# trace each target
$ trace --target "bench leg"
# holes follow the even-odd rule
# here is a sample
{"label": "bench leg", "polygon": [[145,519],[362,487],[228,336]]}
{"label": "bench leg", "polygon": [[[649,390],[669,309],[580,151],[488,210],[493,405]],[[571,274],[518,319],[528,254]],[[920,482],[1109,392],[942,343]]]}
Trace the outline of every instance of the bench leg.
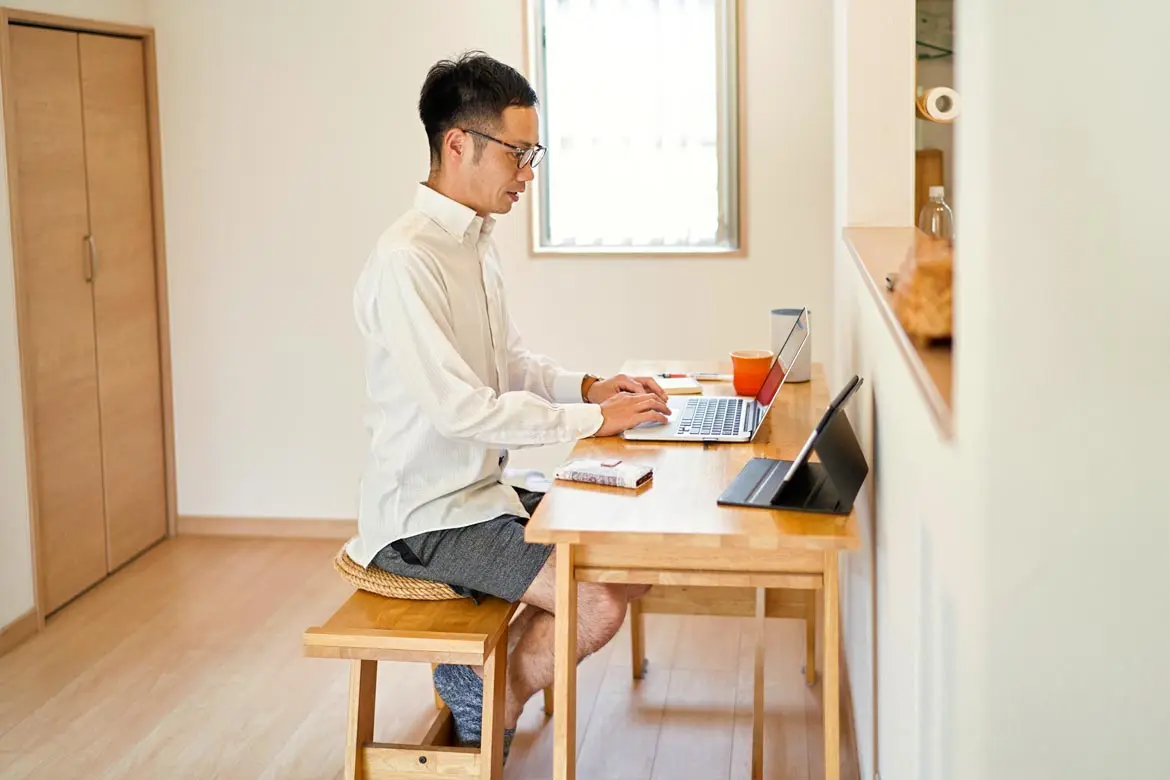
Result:
{"label": "bench leg", "polygon": [[554,711],[554,705],[553,686],[550,685],[543,690],[544,712],[548,715],[552,715]]}
{"label": "bench leg", "polygon": [[[436,709],[442,710],[445,704],[438,692],[437,689],[433,689],[433,693]],[[438,664],[433,663],[431,664],[432,672],[432,679],[435,670]]]}
{"label": "bench leg", "polygon": [[362,752],[364,747],[373,741],[373,733],[377,672],[377,662],[370,660],[353,660],[351,664],[349,703],[346,736],[344,780],[362,780]]}
{"label": "bench leg", "polygon": [[487,658],[484,667],[484,704],[482,716],[480,776],[481,780],[500,780],[503,776],[503,763],[504,717],[506,705],[506,696],[508,632],[506,626],[496,646]]}
{"label": "bench leg", "polygon": [[642,599],[636,599],[630,602],[629,606],[631,645],[632,674],[634,679],[644,679],[646,669],[644,620]]}

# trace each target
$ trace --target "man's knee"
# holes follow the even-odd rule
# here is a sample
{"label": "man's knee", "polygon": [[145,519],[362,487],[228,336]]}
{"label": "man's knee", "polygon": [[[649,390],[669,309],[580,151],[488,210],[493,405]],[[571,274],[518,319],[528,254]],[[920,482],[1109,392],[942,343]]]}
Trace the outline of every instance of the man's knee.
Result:
{"label": "man's knee", "polygon": [[627,586],[627,598],[631,601],[639,599],[648,593],[652,586],[651,585],[637,584]]}
{"label": "man's knee", "polygon": [[579,586],[578,597],[578,640],[586,654],[594,652],[606,644],[619,631],[624,620],[628,603],[628,595],[624,586],[590,583],[583,583]]}

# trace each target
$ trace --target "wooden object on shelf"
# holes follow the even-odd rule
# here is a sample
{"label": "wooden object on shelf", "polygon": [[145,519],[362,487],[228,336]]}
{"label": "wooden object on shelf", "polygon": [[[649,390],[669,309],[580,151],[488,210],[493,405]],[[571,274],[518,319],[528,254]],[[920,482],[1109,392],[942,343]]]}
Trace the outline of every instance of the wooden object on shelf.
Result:
{"label": "wooden object on shelf", "polygon": [[949,243],[918,234],[898,272],[898,276],[893,291],[892,303],[894,314],[909,338],[920,345],[926,345],[935,340],[951,338],[953,333],[953,248]]}
{"label": "wooden object on shelf", "polygon": [[940,434],[948,440],[953,434],[952,384],[953,380],[951,343],[924,343],[910,338],[895,315],[893,301],[894,293],[887,289],[885,278],[905,263],[907,255],[918,246],[918,239],[926,237],[914,227],[851,227],[844,230],[843,237],[855,261],[864,284],[874,298],[877,307],[925,400]]}
{"label": "wooden object on shelf", "polygon": [[915,161],[915,201],[914,212],[911,218],[911,224],[917,224],[919,214],[929,199],[929,191],[931,186],[946,186],[944,168],[944,157],[941,149],[933,148],[916,150]]}

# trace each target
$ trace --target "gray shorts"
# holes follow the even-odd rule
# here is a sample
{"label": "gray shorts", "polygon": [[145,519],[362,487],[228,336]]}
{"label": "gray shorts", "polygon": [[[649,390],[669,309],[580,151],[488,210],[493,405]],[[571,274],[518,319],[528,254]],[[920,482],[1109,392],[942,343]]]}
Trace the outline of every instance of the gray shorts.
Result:
{"label": "gray shorts", "polygon": [[[507,514],[465,527],[432,531],[394,542],[378,552],[371,563],[378,568],[403,576],[445,583],[460,595],[480,602],[485,595],[492,595],[512,603],[519,602],[552,552],[553,546],[526,542],[523,536],[527,519]],[[544,495],[515,487],[524,507],[532,514]]]}

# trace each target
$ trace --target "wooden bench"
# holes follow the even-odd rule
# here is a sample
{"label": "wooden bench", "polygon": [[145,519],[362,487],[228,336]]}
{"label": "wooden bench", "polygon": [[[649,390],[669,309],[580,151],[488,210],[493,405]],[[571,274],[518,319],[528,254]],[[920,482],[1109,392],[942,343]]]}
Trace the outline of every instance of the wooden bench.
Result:
{"label": "wooden bench", "polygon": [[[421,601],[389,598],[358,590],[322,625],[308,628],[302,637],[306,656],[351,660],[351,665],[344,776],[345,780],[407,780],[428,776],[498,780],[503,776],[503,723],[507,669],[508,624],[517,606],[492,597],[478,606],[469,600]],[[484,699],[481,748],[451,746],[452,714],[436,695],[437,715],[419,745],[373,743],[377,662],[381,660],[462,664],[484,667]],[[546,695],[546,709],[552,704]]]}
{"label": "wooden bench", "polygon": [[[501,780],[503,765],[503,719],[507,664],[508,626],[518,606],[491,597],[478,606],[468,599],[431,601],[390,598],[358,590],[322,625],[308,628],[303,635],[304,652],[309,657],[344,659],[352,661],[345,752],[345,780],[411,780],[428,775],[483,780]],[[453,747],[451,712],[435,693],[436,716],[419,745],[373,743],[377,662],[383,660],[484,666],[483,742],[480,748]],[[630,604],[632,671],[635,678],[643,678],[647,667],[644,651],[643,613],[697,613],[748,616],[753,603],[734,589],[659,585],[643,598]],[[803,592],[781,589],[768,592],[766,616],[800,618],[806,620],[806,681],[811,686],[815,680],[815,600]],[[544,712],[552,714],[552,687],[544,691]]]}

